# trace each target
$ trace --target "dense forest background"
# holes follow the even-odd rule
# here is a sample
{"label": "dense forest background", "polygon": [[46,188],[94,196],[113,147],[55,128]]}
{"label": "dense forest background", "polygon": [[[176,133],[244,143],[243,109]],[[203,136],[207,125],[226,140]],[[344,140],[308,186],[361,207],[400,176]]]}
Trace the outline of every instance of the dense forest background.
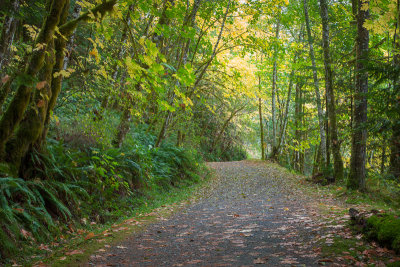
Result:
{"label": "dense forest background", "polygon": [[322,184],[341,183],[349,188],[384,194],[388,200],[399,201],[400,143],[399,38],[400,8],[398,0],[354,0],[350,1],[306,0],[281,1],[191,0],[110,0],[46,0],[40,1],[18,0],[3,0],[0,6],[0,194],[0,253],[2,260],[13,253],[21,241],[40,242],[69,229],[61,223],[72,218],[80,225],[86,220],[104,223],[128,214],[157,196],[201,181],[202,161],[242,160],[249,156],[273,160]]}

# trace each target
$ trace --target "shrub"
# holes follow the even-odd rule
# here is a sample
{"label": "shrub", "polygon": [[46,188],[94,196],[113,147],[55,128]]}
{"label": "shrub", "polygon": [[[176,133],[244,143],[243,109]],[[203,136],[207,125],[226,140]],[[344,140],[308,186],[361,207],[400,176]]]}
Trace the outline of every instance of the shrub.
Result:
{"label": "shrub", "polygon": [[83,133],[68,136],[67,143],[62,139],[48,139],[46,152],[32,154],[32,167],[29,177],[39,177],[32,180],[25,180],[6,176],[9,172],[6,165],[0,167],[0,183],[0,262],[17,252],[16,248],[23,244],[31,245],[48,241],[67,229],[66,222],[74,222],[77,227],[83,219],[100,223],[111,222],[130,214],[141,205],[145,205],[150,200],[161,194],[170,192],[171,187],[178,187],[191,184],[198,181],[199,163],[201,158],[196,152],[166,144],[159,148],[152,147],[156,138],[142,129],[137,129],[129,135],[121,148],[114,148],[98,143],[93,143],[95,139],[90,139],[85,146],[81,145]]}

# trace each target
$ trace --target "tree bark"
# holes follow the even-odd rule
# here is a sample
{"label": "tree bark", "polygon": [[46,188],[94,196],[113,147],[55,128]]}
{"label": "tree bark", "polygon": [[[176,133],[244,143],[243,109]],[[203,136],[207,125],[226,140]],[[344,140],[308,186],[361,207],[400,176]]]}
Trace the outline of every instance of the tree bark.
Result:
{"label": "tree bark", "polygon": [[385,140],[382,140],[382,147],[381,160],[380,169],[380,173],[382,176],[385,172],[385,168],[386,156],[386,145]]}
{"label": "tree bark", "polygon": [[261,90],[261,78],[259,74],[259,91],[260,95],[258,101],[259,99],[259,114],[260,130],[260,134],[261,152],[261,159],[264,160],[265,160],[265,152],[264,135],[263,121],[262,112],[262,107]]}
{"label": "tree bark", "polygon": [[18,23],[18,19],[14,16],[17,14],[20,4],[20,0],[14,0],[11,5],[11,10],[12,14],[9,14],[4,20],[2,32],[0,40],[0,73],[2,72],[4,67],[6,66],[9,61],[11,53],[11,47],[13,43]]}
{"label": "tree bark", "polygon": [[362,5],[370,3],[369,1],[357,0],[357,8],[358,12],[357,17],[356,64],[356,84],[354,98],[354,115],[352,139],[352,143],[350,165],[350,172],[347,185],[348,189],[358,189],[365,192],[366,188],[365,180],[366,172],[365,166],[366,160],[366,153],[367,131],[365,125],[367,121],[367,104],[368,82],[368,74],[366,70],[369,48],[369,32],[363,25],[369,16],[369,10],[363,10]]}
{"label": "tree bark", "polygon": [[120,120],[119,127],[118,125],[117,133],[115,137],[112,142],[112,145],[115,147],[120,147],[122,144],[124,140],[126,135],[130,129],[131,117],[131,112],[129,108],[127,107],[123,109],[125,110],[124,111]]}
{"label": "tree bark", "polygon": [[[5,144],[13,134],[15,130],[23,118],[26,109],[30,101],[32,89],[33,89],[33,81],[29,83],[20,85],[17,90],[17,91],[10,104],[0,121],[0,159],[4,159],[5,148]],[[30,58],[25,71],[25,75],[29,77],[35,77],[42,67],[44,63],[46,51],[45,47],[49,45],[53,38],[56,26],[58,25],[61,14],[65,4],[66,0],[54,0],[52,2],[50,11],[44,22],[36,41],[36,44],[43,44],[45,48],[41,49],[35,50]]]}
{"label": "tree bark", "polygon": [[9,94],[11,89],[11,85],[13,80],[10,77],[9,79],[6,83],[2,84],[1,83],[0,90],[0,116],[3,112],[3,105]]}
{"label": "tree bark", "polygon": [[333,84],[333,74],[331,66],[332,62],[330,54],[329,25],[328,5],[327,0],[320,0],[320,11],[322,20],[323,36],[323,48],[325,71],[325,80],[327,100],[327,107],[328,111],[330,136],[332,147],[332,151],[334,162],[334,179],[341,180],[343,179],[343,163],[342,158],[340,152],[340,143],[338,139],[336,115],[335,98]]}
{"label": "tree bark", "polygon": [[[73,50],[75,39],[75,30],[74,30],[66,45],[66,51],[67,51],[65,56],[64,59],[63,69],[67,69],[71,55]],[[72,19],[76,19],[79,17],[82,7],[78,4],[76,2],[73,10],[72,13]]]}
{"label": "tree bark", "polygon": [[55,63],[54,42],[50,42],[47,47],[46,59],[44,70],[40,77],[41,82],[45,82],[44,87],[35,91],[33,94],[33,100],[26,112],[24,119],[21,122],[15,134],[6,144],[6,160],[18,172],[18,176],[24,178],[22,167],[21,160],[23,159],[33,143],[39,138],[43,130],[47,110],[50,97],[51,97],[51,86],[53,70],[53,67]]}
{"label": "tree bark", "polygon": [[[394,97],[393,110],[395,111],[392,120],[392,134],[390,140],[390,165],[389,170],[390,174],[394,176],[400,182],[400,78],[396,75],[393,81],[394,91],[398,93]],[[400,2],[397,0],[397,9],[396,30],[394,36],[394,48],[393,65],[398,68],[400,65],[400,56],[399,52],[400,46],[400,35],[398,31],[400,31]]]}
{"label": "tree bark", "polygon": [[[275,116],[276,110],[276,98],[277,92],[276,94],[277,88],[276,89],[277,77],[277,60],[278,48],[276,43],[274,54],[273,70],[272,81],[272,98],[271,109],[272,115],[271,113],[272,121],[272,152],[273,154],[276,149],[276,145],[277,147],[276,140],[276,127],[277,129],[276,122],[276,114]],[[275,34],[275,41],[277,44],[278,38],[279,40],[280,22],[280,14],[278,14],[278,17],[276,25]]]}
{"label": "tree bark", "polygon": [[[39,148],[43,144],[47,135],[51,114],[52,113],[57,101],[57,99],[61,91],[62,83],[63,79],[62,75],[55,76],[55,73],[59,72],[64,69],[65,52],[66,47],[68,38],[73,34],[76,28],[80,22],[89,20],[91,18],[88,17],[89,11],[76,18],[73,18],[70,22],[65,22],[68,15],[68,9],[63,17],[60,21],[60,32],[66,39],[58,35],[58,37],[55,41],[56,61],[53,69],[53,73],[51,85],[51,96],[48,105],[46,117],[43,131],[41,135],[40,139],[37,140],[36,144]],[[107,11],[111,11],[113,7],[112,3],[115,4],[115,0],[111,0],[99,5],[92,9],[92,13],[98,15],[103,16]],[[69,0],[65,0],[68,1],[69,4]]]}
{"label": "tree bark", "polygon": [[294,170],[300,171],[300,158],[301,150],[302,150],[300,145],[301,143],[301,133],[300,129],[302,125],[302,119],[301,112],[302,110],[301,105],[302,107],[301,100],[301,83],[297,81],[296,86],[295,107],[295,143],[297,148],[295,150]]}
{"label": "tree bark", "polygon": [[[276,160],[280,152],[281,147],[283,143],[284,137],[286,130],[288,115],[289,108],[291,96],[293,85],[293,80],[295,72],[294,68],[290,73],[289,84],[288,93],[286,101],[285,111],[282,117],[282,123],[278,140],[278,142],[272,149],[270,157],[271,159]],[[295,61],[296,63],[296,58]]]}
{"label": "tree bark", "polygon": [[313,45],[313,39],[311,33],[310,22],[308,12],[308,7],[307,0],[303,0],[305,17],[309,48],[310,52],[310,56],[312,63],[313,74],[314,84],[318,114],[319,128],[321,143],[320,149],[322,157],[322,165],[325,169],[327,161],[326,144],[326,139],[324,127],[324,117],[322,109],[319,87],[317,72],[316,62],[314,50]]}

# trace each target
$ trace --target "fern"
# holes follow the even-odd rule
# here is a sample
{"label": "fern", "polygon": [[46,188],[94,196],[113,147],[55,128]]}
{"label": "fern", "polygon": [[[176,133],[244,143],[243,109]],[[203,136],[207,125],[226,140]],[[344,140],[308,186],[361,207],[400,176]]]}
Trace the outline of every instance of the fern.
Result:
{"label": "fern", "polygon": [[[87,192],[81,187],[75,184],[67,184],[55,181],[28,181],[18,178],[5,177],[7,178],[0,178],[0,251],[0,258],[4,258],[14,250],[17,244],[24,239],[20,232],[22,228],[30,231],[36,240],[42,242],[51,237],[55,233],[59,231],[56,223],[54,217],[60,217],[66,221],[72,217],[71,211],[64,204],[73,201],[77,202],[84,197],[88,197]],[[7,236],[7,238],[2,237]]]}

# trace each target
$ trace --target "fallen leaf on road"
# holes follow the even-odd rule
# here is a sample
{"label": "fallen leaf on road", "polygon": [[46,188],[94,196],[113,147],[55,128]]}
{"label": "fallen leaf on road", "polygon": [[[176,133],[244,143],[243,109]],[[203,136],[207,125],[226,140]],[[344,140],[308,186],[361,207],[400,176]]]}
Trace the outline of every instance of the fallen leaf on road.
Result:
{"label": "fallen leaf on road", "polygon": [[44,250],[51,251],[51,248],[50,250],[48,245],[41,244],[39,247],[40,250]]}
{"label": "fallen leaf on road", "polygon": [[65,255],[76,255],[83,254],[83,251],[81,250],[72,250],[74,251],[66,252]]}
{"label": "fallen leaf on road", "polygon": [[258,258],[253,261],[253,264],[266,264],[268,260],[269,259],[265,257],[263,258]]}
{"label": "fallen leaf on road", "polygon": [[85,238],[85,240],[87,240],[92,238],[96,235],[92,232],[90,232]]}
{"label": "fallen leaf on road", "polygon": [[24,238],[27,238],[32,236],[33,235],[29,232],[23,229],[20,230],[20,231]]}
{"label": "fallen leaf on road", "polygon": [[7,83],[9,81],[10,77],[9,75],[5,75],[1,80],[3,84]]}
{"label": "fallen leaf on road", "polygon": [[334,261],[330,259],[321,259],[317,261],[319,262],[317,263],[321,263],[326,262],[324,263],[328,262],[331,263]]}

